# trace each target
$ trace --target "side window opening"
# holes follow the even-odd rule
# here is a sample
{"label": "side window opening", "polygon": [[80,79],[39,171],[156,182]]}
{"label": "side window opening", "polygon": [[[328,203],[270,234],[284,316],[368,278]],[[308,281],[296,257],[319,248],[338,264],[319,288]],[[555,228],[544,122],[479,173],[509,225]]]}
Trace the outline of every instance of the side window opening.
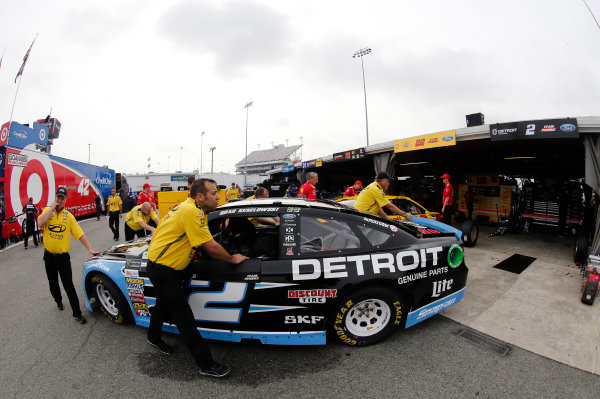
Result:
{"label": "side window opening", "polygon": [[232,217],[225,219],[219,219],[211,222],[209,226],[214,239],[226,249],[229,253],[234,254],[239,253],[251,258],[272,259],[278,259],[279,243],[279,228],[274,226],[254,225],[248,217],[242,216],[240,217]]}
{"label": "side window opening", "polygon": [[360,248],[360,239],[345,220],[336,220],[329,218],[328,219],[305,215],[301,217],[300,232],[301,236],[300,247],[300,253],[302,254],[318,252],[335,251]]}

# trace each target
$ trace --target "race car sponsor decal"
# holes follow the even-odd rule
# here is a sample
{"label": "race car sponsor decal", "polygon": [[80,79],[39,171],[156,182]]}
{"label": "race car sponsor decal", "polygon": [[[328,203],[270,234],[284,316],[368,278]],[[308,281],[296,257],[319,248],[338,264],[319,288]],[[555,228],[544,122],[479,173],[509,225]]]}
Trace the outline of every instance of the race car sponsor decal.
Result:
{"label": "race car sponsor decal", "polygon": [[463,250],[461,246],[457,244],[453,244],[450,248],[448,252],[447,260],[451,268],[457,268],[461,264],[463,260],[464,254]]}
{"label": "race car sponsor decal", "polygon": [[433,288],[432,297],[436,298],[440,296],[440,294],[449,290],[452,288],[453,279],[448,280],[445,279],[441,281],[434,281],[433,284]]}
{"label": "race car sponsor decal", "polygon": [[135,270],[123,268],[122,270],[122,274],[126,277],[139,277],[139,271],[137,270]]}
{"label": "race car sponsor decal", "polygon": [[325,303],[326,298],[337,298],[337,289],[307,289],[305,290],[288,290],[288,298],[298,298],[300,303]]}
{"label": "race car sponsor decal", "polygon": [[142,285],[144,284],[144,280],[140,278],[133,278],[127,277],[126,279],[126,283],[140,284]]}
{"label": "race car sponsor decal", "polygon": [[408,313],[407,318],[406,324],[406,328],[414,325],[436,314],[453,305],[463,299],[464,295],[465,287],[463,289],[420,308]]}
{"label": "race car sponsor decal", "polygon": [[131,304],[133,304],[134,309],[139,309],[148,310],[148,309],[145,303],[141,303],[135,302]]}
{"label": "race car sponsor decal", "polygon": [[293,248],[287,248],[285,253],[287,257],[288,256],[294,256],[295,254]]}
{"label": "race car sponsor decal", "polygon": [[323,321],[324,320],[324,316],[316,316],[300,315],[294,316],[296,315],[287,315],[289,316],[285,316],[285,320],[284,323],[287,324],[317,324]]}
{"label": "race car sponsor decal", "polygon": [[363,220],[364,221],[369,223],[378,225],[384,227],[388,228],[390,226],[389,224],[382,221],[364,217]]}
{"label": "race car sponsor decal", "polygon": [[277,212],[279,209],[279,207],[254,207],[250,208],[244,208],[228,209],[220,211],[218,215],[220,216],[223,215],[242,214],[256,212]]}
{"label": "race car sponsor decal", "polygon": [[299,213],[301,208],[297,207],[288,207],[286,211],[288,213]]}
{"label": "race car sponsor decal", "polygon": [[130,292],[144,293],[143,292],[143,284],[140,284],[127,282],[126,285],[126,289]]}
{"label": "race car sponsor decal", "polygon": [[150,317],[150,313],[148,309],[134,309],[136,314],[139,316],[141,316]]}
{"label": "race car sponsor decal", "polygon": [[399,277],[397,281],[399,285],[405,284],[411,282],[430,276],[433,276],[446,273],[448,272],[448,267],[444,266],[436,269],[431,269],[427,271],[420,272],[405,276]]}
{"label": "race car sponsor decal", "polygon": [[130,292],[129,295],[131,302],[145,303],[145,298],[143,294],[132,292]]}
{"label": "race car sponsor decal", "polygon": [[356,345],[356,341],[346,335],[346,332],[344,326],[344,317],[345,315],[353,304],[352,300],[348,300],[346,303],[341,304],[335,317],[335,321],[333,327],[336,334],[340,340],[347,344],[352,345]]}
{"label": "race car sponsor decal", "polygon": [[283,219],[289,220],[294,219],[295,219],[297,215],[295,214],[287,213],[282,215]]}
{"label": "race car sponsor decal", "polygon": [[292,260],[292,272],[293,280],[313,280],[322,277],[326,279],[333,278],[346,278],[350,275],[355,276],[363,276],[365,273],[372,274],[403,272],[414,270],[418,268],[427,268],[427,258],[429,254],[431,261],[430,266],[438,266],[438,254],[444,249],[440,246],[425,249],[401,251],[395,254],[389,253],[382,253],[358,255],[345,257],[337,257],[317,259],[308,259]]}
{"label": "race car sponsor decal", "polygon": [[257,274],[249,274],[243,279],[246,281],[252,281],[259,280],[259,275]]}

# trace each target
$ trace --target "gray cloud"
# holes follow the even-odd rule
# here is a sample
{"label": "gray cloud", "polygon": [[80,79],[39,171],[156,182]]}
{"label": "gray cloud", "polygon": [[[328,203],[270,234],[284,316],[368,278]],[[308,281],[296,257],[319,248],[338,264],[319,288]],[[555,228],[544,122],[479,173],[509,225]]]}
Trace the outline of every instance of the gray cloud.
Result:
{"label": "gray cloud", "polygon": [[214,58],[216,72],[223,76],[231,76],[253,66],[263,66],[280,62],[289,52],[291,33],[289,29],[287,17],[261,5],[247,2],[231,2],[220,7],[192,1],[185,1],[169,9],[160,19],[158,24],[160,32],[167,38],[178,45],[199,53],[210,53]]}

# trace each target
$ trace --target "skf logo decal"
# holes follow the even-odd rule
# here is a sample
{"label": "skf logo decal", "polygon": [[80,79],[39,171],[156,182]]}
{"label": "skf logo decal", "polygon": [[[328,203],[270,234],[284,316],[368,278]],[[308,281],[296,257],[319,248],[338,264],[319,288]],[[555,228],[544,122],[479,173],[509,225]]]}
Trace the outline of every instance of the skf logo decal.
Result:
{"label": "skf logo decal", "polygon": [[66,226],[62,225],[49,225],[48,228],[51,232],[57,233],[61,233],[65,231],[66,230]]}
{"label": "skf logo decal", "polygon": [[296,316],[290,315],[292,316],[285,316],[285,324],[317,324],[323,320],[325,316]]}
{"label": "skf logo decal", "polygon": [[288,298],[298,298],[300,303],[325,303],[326,298],[337,298],[337,289],[313,289],[311,290],[292,290],[288,291]]}
{"label": "skf logo decal", "polygon": [[452,287],[453,279],[448,280],[445,279],[441,281],[434,281],[433,284],[433,288],[432,297],[435,298],[440,296],[440,294],[451,289]]}
{"label": "skf logo decal", "polygon": [[411,271],[420,268],[424,269],[427,268],[427,255],[431,256],[431,264],[428,266],[435,267],[438,263],[438,254],[444,249],[441,247],[437,247],[415,250],[401,251],[395,254],[389,253],[379,253],[368,255],[359,255],[344,257],[337,257],[318,259],[306,259],[292,260],[292,268],[293,280],[312,280],[322,278],[344,278],[348,277],[350,271],[353,276],[362,276],[366,274],[371,274],[376,275],[385,272],[391,273]]}

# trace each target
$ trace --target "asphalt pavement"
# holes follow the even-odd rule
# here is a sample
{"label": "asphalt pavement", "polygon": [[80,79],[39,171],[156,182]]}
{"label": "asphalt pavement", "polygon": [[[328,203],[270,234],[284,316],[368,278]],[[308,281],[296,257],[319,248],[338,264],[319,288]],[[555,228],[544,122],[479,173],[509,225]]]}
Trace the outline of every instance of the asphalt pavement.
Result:
{"label": "asphalt pavement", "polygon": [[[319,397],[519,398],[596,398],[600,389],[598,355],[599,299],[592,307],[580,303],[581,276],[572,263],[572,240],[541,233],[485,238],[485,230],[475,248],[466,248],[466,261],[470,270],[465,299],[437,316],[404,331],[399,331],[383,343],[365,348],[351,348],[337,343],[318,347],[282,347],[247,343],[237,344],[218,342],[211,343],[215,357],[233,366],[232,376],[224,380],[213,380],[197,376],[190,354],[180,345],[179,336],[167,334],[165,340],[176,347],[176,353],[169,356],[159,354],[145,342],[145,329],[134,325],[116,327],[102,313],[83,311],[89,322],[83,326],[73,320],[68,306],[63,312],[57,309],[49,293],[43,265],[41,247],[24,250],[21,242],[0,252],[0,346],[0,397],[36,398],[131,397],[163,398],[176,397],[280,398]],[[90,219],[80,223],[95,250],[109,248],[114,242],[105,220]],[[520,275],[492,268],[496,264],[514,253],[536,257],[535,261]],[[89,256],[80,242],[72,241],[73,278],[83,308],[83,293],[81,285],[81,266]]]}

